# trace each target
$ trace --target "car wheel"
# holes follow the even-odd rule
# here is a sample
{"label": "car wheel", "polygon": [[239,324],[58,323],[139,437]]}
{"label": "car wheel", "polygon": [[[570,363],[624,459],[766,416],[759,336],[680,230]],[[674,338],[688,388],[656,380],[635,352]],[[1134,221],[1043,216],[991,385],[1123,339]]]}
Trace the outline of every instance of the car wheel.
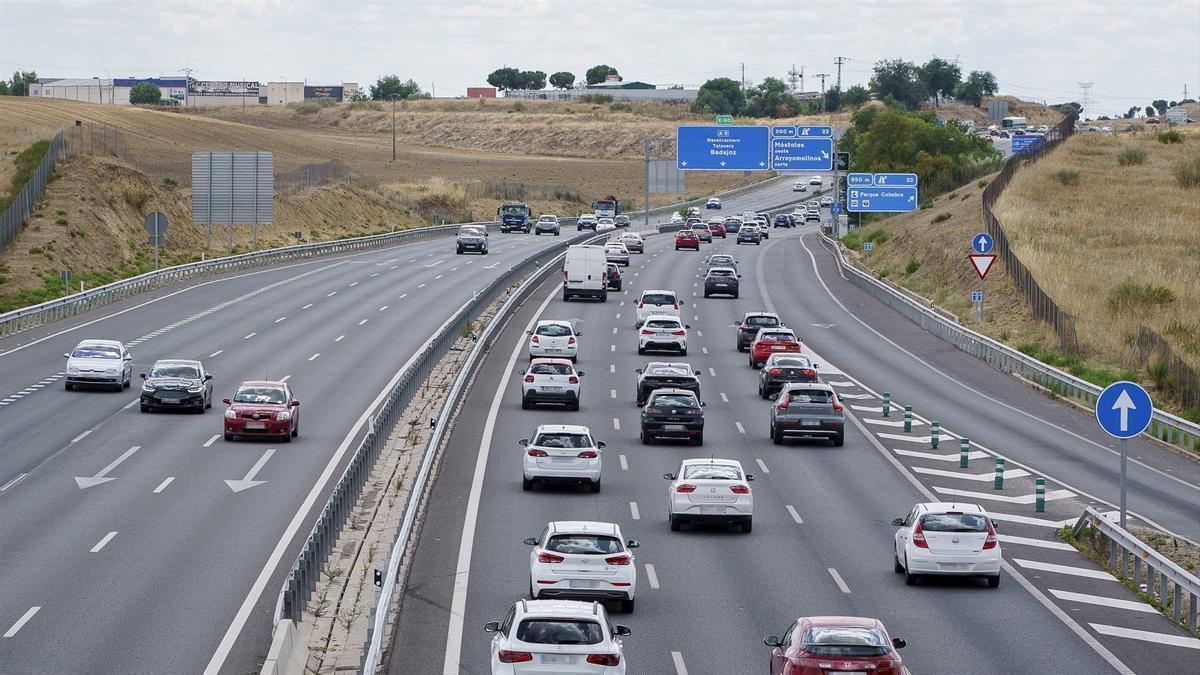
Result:
{"label": "car wheel", "polygon": [[752,533],[752,520],[748,520],[741,524],[741,529],[742,533]]}
{"label": "car wheel", "polygon": [[151,408],[147,405],[145,404],[141,404],[140,407],[140,412],[145,413],[146,413],[150,412]]}
{"label": "car wheel", "polygon": [[652,439],[650,435],[643,429],[640,434],[640,440],[643,445],[649,445],[652,443]]}
{"label": "car wheel", "polygon": [[688,351],[686,347],[680,350],[680,355],[683,356],[687,356],[688,352]]}
{"label": "car wheel", "polygon": [[559,231],[557,231],[553,234],[556,236],[560,236],[561,232]]}
{"label": "car wheel", "polygon": [[905,559],[904,570],[904,578],[905,584],[911,586],[916,584],[917,579],[917,575],[910,572],[907,566],[907,559]]}
{"label": "car wheel", "polygon": [[595,493],[599,493],[601,488],[601,480],[597,480],[590,483],[589,486],[590,492]]}
{"label": "car wheel", "polygon": [[673,515],[669,515],[669,525],[671,531],[680,531],[682,527],[681,521]]}
{"label": "car wheel", "polygon": [[224,434],[224,440],[227,441],[233,441],[236,437],[232,434],[227,432],[225,433]]}
{"label": "car wheel", "polygon": [[987,578],[987,584],[988,588],[998,588],[1000,584],[1000,575],[999,574]]}
{"label": "car wheel", "polygon": [[523,410],[528,410],[531,408],[531,404],[528,398],[523,397],[521,406]]}
{"label": "car wheel", "polygon": [[562,297],[563,302],[567,302],[570,301],[570,296],[564,289],[563,295],[563,299]]}
{"label": "car wheel", "polygon": [[894,562],[894,573],[903,573],[905,569],[894,552],[893,556]]}
{"label": "car wheel", "polygon": [[540,236],[540,231],[536,231],[534,232],[535,236]]}
{"label": "car wheel", "polygon": [[533,488],[533,480],[524,476],[522,479],[522,489],[525,491],[531,491]]}
{"label": "car wheel", "polygon": [[113,385],[113,391],[118,392],[119,392],[123,391],[124,387],[125,386],[123,382],[119,382]]}
{"label": "car wheel", "polygon": [[707,290],[706,292],[705,290],[703,298],[709,298],[710,296],[710,294]]}
{"label": "car wheel", "polygon": [[634,612],[635,606],[635,599],[631,598],[629,599],[625,599],[620,601],[620,611],[623,613],[630,613]]}
{"label": "car wheel", "polygon": [[64,387],[66,391],[73,391],[74,387],[73,383],[68,382],[64,382]]}
{"label": "car wheel", "polygon": [[734,292],[732,295],[733,298],[736,299],[739,297],[739,293],[738,292]]}
{"label": "car wheel", "polygon": [[703,446],[703,432],[699,432],[692,440],[693,445],[699,446]]}
{"label": "car wheel", "polygon": [[289,430],[282,435],[281,439],[283,443],[290,443],[292,440],[292,435]]}
{"label": "car wheel", "polygon": [[783,436],[780,430],[773,426],[772,429],[772,433],[771,437],[774,444],[777,445],[783,445]]}
{"label": "car wheel", "polygon": [[638,350],[638,354],[640,355],[644,355],[646,352],[645,348],[641,347],[639,347]]}
{"label": "car wheel", "polygon": [[762,398],[766,400],[767,396],[763,387],[762,386],[761,381],[758,387],[758,395]]}
{"label": "car wheel", "polygon": [[836,447],[840,447],[844,446],[844,432],[843,432],[836,435],[832,440],[832,445]]}
{"label": "car wheel", "polygon": [[462,253],[462,249],[460,248],[456,248],[456,255],[461,255]]}
{"label": "car wheel", "polygon": [[574,411],[578,411],[580,408],[580,402],[577,397],[575,400],[568,404],[568,409]]}

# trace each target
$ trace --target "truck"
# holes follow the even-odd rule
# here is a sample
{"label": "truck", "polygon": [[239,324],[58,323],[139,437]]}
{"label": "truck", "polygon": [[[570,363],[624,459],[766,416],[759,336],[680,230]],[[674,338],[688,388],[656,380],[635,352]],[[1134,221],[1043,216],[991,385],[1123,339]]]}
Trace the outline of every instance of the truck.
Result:
{"label": "truck", "polygon": [[497,209],[497,218],[500,222],[500,229],[502,233],[519,230],[528,234],[531,230],[532,224],[530,207],[526,204],[518,202],[506,202]]}
{"label": "truck", "polygon": [[598,218],[614,218],[620,214],[620,204],[616,197],[612,195],[608,195],[593,202],[594,215]]}

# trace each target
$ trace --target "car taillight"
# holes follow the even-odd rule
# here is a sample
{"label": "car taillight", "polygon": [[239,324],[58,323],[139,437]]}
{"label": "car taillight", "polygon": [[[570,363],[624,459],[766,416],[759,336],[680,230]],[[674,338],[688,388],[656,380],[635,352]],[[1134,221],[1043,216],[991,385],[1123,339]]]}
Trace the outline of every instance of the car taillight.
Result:
{"label": "car taillight", "polygon": [[531,338],[531,343],[535,344],[539,344],[539,336],[534,334]]}
{"label": "car taillight", "polygon": [[748,486],[742,485],[734,485],[730,487],[732,493],[742,495],[746,494],[750,494],[750,490]]}
{"label": "car taillight", "polygon": [[525,383],[530,383],[534,382],[534,376],[532,375],[526,375],[524,379]]}
{"label": "car taillight", "polygon": [[699,408],[689,408],[686,412],[687,414],[694,415],[698,415],[702,414],[702,410]]}
{"label": "car taillight", "polygon": [[785,410],[789,407],[790,401],[790,394],[786,394],[779,402],[776,406],[776,409],[781,411]]}
{"label": "car taillight", "polygon": [[673,330],[672,335],[677,336],[682,336],[686,335],[686,332],[682,330],[678,330],[680,331],[674,331]]}
{"label": "car taillight", "polygon": [[574,337],[569,337],[568,342],[569,345],[574,344],[576,344],[576,338]]}
{"label": "car taillight", "polygon": [[988,533],[982,548],[985,550],[994,549],[998,543],[997,536],[994,527],[989,520],[988,527]]}
{"label": "car taillight", "polygon": [[551,564],[560,563],[564,561],[566,557],[547,552],[541,552],[537,558],[538,562]]}
{"label": "car taillight", "polygon": [[577,376],[571,375],[573,376],[569,376],[568,381],[571,384],[578,384],[579,380]]}
{"label": "car taillight", "polygon": [[655,334],[655,331],[649,330],[644,328],[641,332],[642,335],[651,335]]}
{"label": "car taillight", "polygon": [[844,412],[844,407],[837,398],[836,393],[834,393],[832,397],[832,406],[834,412]]}
{"label": "car taillight", "polygon": [[782,369],[778,368],[772,368],[767,370],[767,374],[771,376],[776,376],[782,374]]}
{"label": "car taillight", "polygon": [[927,549],[928,545],[925,535],[923,533],[922,525],[920,520],[918,520],[912,533],[912,542],[916,547]]}
{"label": "car taillight", "polygon": [[591,450],[586,450],[581,452],[576,456],[579,458],[590,459],[598,457],[598,452]]}
{"label": "car taillight", "polygon": [[502,663],[512,663],[531,662],[534,656],[529,652],[506,650],[502,649],[498,651],[498,660]]}
{"label": "car taillight", "polygon": [[629,565],[631,562],[631,557],[625,553],[620,555],[605,558],[605,563],[609,565]]}
{"label": "car taillight", "polygon": [[639,301],[638,308],[639,309],[645,308],[644,307],[645,304],[644,301]]}
{"label": "car taillight", "polygon": [[811,377],[815,376],[815,371],[810,369],[804,369],[801,371],[803,375],[807,377]]}
{"label": "car taillight", "polygon": [[616,666],[620,665],[620,654],[589,654],[586,659],[587,663],[595,665],[610,666]]}
{"label": "car taillight", "polygon": [[673,306],[675,310],[679,310],[679,305],[677,301],[676,301]]}
{"label": "car taillight", "polygon": [[548,453],[544,450],[535,448],[530,448],[527,452],[528,455],[534,457],[547,457]]}
{"label": "car taillight", "polygon": [[689,484],[680,484],[676,489],[677,493],[689,494],[693,492],[697,489],[695,485]]}

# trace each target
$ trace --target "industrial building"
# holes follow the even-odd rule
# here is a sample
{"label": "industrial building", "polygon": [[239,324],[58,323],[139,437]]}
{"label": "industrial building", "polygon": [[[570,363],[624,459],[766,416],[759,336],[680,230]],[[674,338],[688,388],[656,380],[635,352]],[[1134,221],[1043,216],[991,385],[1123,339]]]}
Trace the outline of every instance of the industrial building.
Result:
{"label": "industrial building", "polygon": [[246,107],[250,105],[283,105],[308,99],[327,98],[340,102],[350,100],[358,94],[358,83],[342,83],[338,85],[310,85],[304,82],[269,82],[264,85],[256,81],[215,81],[178,78],[112,78],[42,78],[30,85],[29,96],[98,103],[128,105],[130,90],[139,83],[148,82],[159,87],[163,97],[177,100],[184,106],[201,108],[224,107]]}
{"label": "industrial building", "polygon": [[130,91],[138,84],[147,82],[159,87],[163,97],[182,101],[187,94],[187,80],[183,78],[42,78],[29,86],[29,96],[109,104],[128,105]]}

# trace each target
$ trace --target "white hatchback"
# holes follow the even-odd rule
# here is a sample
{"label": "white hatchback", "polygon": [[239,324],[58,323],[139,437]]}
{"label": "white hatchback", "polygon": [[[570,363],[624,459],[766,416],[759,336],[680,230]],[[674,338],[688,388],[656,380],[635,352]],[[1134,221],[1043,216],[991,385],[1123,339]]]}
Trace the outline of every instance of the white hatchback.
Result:
{"label": "white hatchback", "polygon": [[664,474],[664,479],[670,480],[668,516],[671,531],[679,531],[684,523],[707,522],[737,524],[745,534],[752,531],[753,495],[748,483],[754,480],[753,475],[744,473],[741,464],[737,460],[709,458],[683,460],[677,472]]}
{"label": "white hatchback", "polygon": [[680,315],[680,308],[683,304],[674,291],[666,290],[644,290],[639,299],[635,314],[635,327],[640,327],[650,315],[669,315],[677,317]]}
{"label": "white hatchback", "polygon": [[540,320],[533,331],[528,332],[530,336],[528,350],[530,359],[541,357],[559,357],[575,361],[578,353],[578,338],[582,336],[582,331],[576,331],[571,321],[557,320]]}
{"label": "white hatchback", "polygon": [[606,261],[612,263],[628,267],[630,263],[630,254],[625,244],[618,241],[605,243],[604,249]]}
{"label": "white hatchback", "polygon": [[621,612],[628,613],[634,611],[637,576],[635,557],[631,550],[640,546],[638,540],[625,539],[619,526],[612,523],[585,521],[558,521],[548,523],[539,536],[525,539],[523,543],[534,547],[530,554],[530,594],[534,599],[559,598],[620,601]]}
{"label": "white hatchback", "polygon": [[677,351],[683,356],[687,356],[687,332],[690,326],[682,323],[678,316],[666,315],[650,315],[639,329],[638,340],[638,354],[643,355],[649,351]]}
{"label": "white hatchback", "polygon": [[522,409],[530,409],[535,403],[555,403],[564,404],[571,410],[579,410],[580,381],[584,373],[576,371],[572,362],[564,358],[533,358],[527,370],[519,371],[522,376]]}
{"label": "white hatchback", "polygon": [[602,453],[605,443],[594,440],[587,426],[575,425],[541,425],[536,430],[532,439],[521,439],[518,444],[526,448],[523,458],[523,489],[527,491],[532,489],[535,481],[551,482],[582,483],[588,485],[592,493],[599,492],[601,487]]}
{"label": "white hatchback", "polygon": [[983,508],[977,504],[963,503],[932,502],[916,504],[906,517],[893,520],[892,524],[897,527],[894,546],[894,571],[905,575],[905,582],[911,586],[920,575],[983,576],[991,589],[999,586],[1002,555],[994,523]]}
{"label": "white hatchback", "polygon": [[521,673],[612,675],[626,675],[626,665],[621,637],[631,635],[629,627],[612,624],[605,609],[600,603],[563,600],[519,600],[510,610],[503,621],[485,623],[484,630],[493,633],[490,649],[490,671],[492,675],[514,675]]}

